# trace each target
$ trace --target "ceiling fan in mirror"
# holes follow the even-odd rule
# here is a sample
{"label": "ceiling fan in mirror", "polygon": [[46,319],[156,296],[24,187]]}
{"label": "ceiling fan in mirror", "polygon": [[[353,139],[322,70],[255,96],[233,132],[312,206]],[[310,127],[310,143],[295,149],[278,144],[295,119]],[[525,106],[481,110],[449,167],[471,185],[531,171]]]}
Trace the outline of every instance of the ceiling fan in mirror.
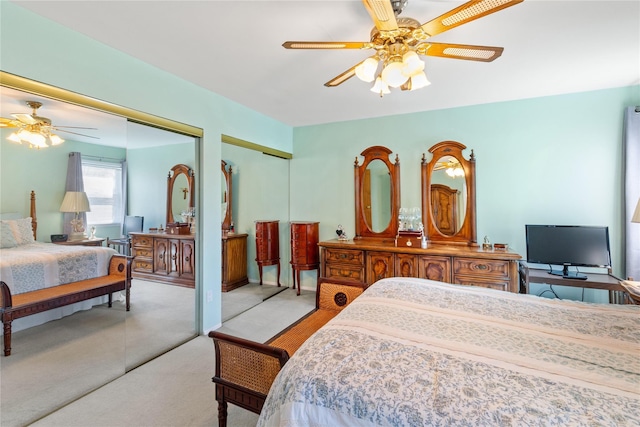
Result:
{"label": "ceiling fan in mirror", "polygon": [[32,108],[32,113],[17,113],[11,114],[12,119],[8,118],[0,117],[0,128],[16,128],[16,130],[9,135],[8,140],[19,144],[26,143],[31,148],[45,148],[62,144],[65,140],[52,131],[79,135],[91,138],[98,139],[98,137],[74,132],[66,129],[74,129],[97,130],[96,128],[54,125],[50,119],[46,117],[39,116],[37,110],[42,107],[42,103],[37,101],[26,101],[27,105]]}
{"label": "ceiling fan in mirror", "polygon": [[389,87],[412,91],[430,85],[424,72],[424,62],[419,56],[435,56],[455,59],[491,62],[500,56],[503,51],[502,47],[441,43],[427,41],[432,37],[461,25],[522,2],[523,0],[472,0],[442,15],[423,24],[413,18],[405,17],[397,17],[407,4],[408,0],[362,0],[375,25],[372,29],[369,42],[297,41],[287,41],[282,46],[288,49],[372,49],[375,53],[324,84],[328,87],[336,87],[355,75],[364,82],[375,82],[370,91],[383,95],[390,93]]}

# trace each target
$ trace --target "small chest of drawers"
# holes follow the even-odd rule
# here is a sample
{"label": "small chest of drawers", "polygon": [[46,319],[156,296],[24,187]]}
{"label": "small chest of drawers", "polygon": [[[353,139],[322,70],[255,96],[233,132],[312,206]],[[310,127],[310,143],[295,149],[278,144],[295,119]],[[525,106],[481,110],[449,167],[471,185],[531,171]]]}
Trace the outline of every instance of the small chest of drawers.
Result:
{"label": "small chest of drawers", "polygon": [[320,263],[318,241],[319,233],[319,222],[309,222],[295,221],[290,223],[291,249],[291,262],[293,278],[293,284],[292,288],[296,289],[296,280],[298,285],[298,289],[297,294],[300,295],[300,271],[307,270],[317,270],[317,280],[319,277],[319,265]]}
{"label": "small chest of drawers", "polygon": [[280,263],[279,240],[279,221],[274,221],[255,221],[256,231],[255,239],[256,245],[256,261],[258,265],[261,286],[263,282],[263,266],[277,265],[277,283],[280,287]]}

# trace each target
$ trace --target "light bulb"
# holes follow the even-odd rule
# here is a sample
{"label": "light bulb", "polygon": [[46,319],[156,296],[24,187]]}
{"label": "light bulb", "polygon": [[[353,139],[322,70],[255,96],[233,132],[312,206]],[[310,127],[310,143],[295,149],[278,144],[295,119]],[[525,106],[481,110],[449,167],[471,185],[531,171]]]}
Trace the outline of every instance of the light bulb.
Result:
{"label": "light bulb", "polygon": [[425,73],[421,72],[411,77],[411,91],[419,89],[427,86],[431,84],[428,80]]}
{"label": "light bulb", "polygon": [[62,144],[64,141],[65,140],[55,134],[51,134],[49,138],[50,138],[51,144],[55,146],[56,145]]}
{"label": "light bulb", "polygon": [[375,58],[371,57],[365,60],[357,66],[356,65],[355,72],[356,76],[361,80],[365,82],[371,82],[374,80],[376,71],[378,66],[378,62]]}
{"label": "light bulb", "polygon": [[384,94],[388,94],[391,92],[390,91],[387,84],[380,78],[382,77],[378,77],[375,82],[375,83],[371,89],[370,89],[372,92],[380,94],[381,98]]}
{"label": "light bulb", "polygon": [[404,68],[403,73],[406,75],[411,77],[423,71],[425,64],[419,57],[417,53],[413,51],[407,51],[403,56],[403,60]]}
{"label": "light bulb", "polygon": [[381,76],[384,81],[388,86],[396,88],[404,84],[408,80],[408,76],[403,74],[404,64],[399,61],[395,60],[389,62],[384,68],[382,72]]}

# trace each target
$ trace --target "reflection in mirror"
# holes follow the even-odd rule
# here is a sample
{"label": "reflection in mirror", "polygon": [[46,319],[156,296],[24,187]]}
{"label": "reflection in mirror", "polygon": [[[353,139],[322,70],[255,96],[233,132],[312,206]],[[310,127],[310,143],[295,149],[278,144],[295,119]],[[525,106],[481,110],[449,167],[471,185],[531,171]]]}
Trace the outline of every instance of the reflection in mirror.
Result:
{"label": "reflection in mirror", "polygon": [[[28,425],[65,405],[113,380],[144,362],[177,346],[196,335],[195,294],[193,289],[168,285],[163,289],[159,283],[134,279],[130,312],[125,311],[123,298],[114,293],[112,308],[108,308],[106,300],[96,302],[89,310],[84,302],[82,310],[54,321],[22,327],[15,321],[11,356],[2,358],[0,362],[0,411],[2,425]],[[95,128],[91,133],[101,139],[64,134],[64,144],[40,152],[6,141],[12,129],[0,129],[0,181],[12,185],[2,187],[0,194],[0,212],[18,212],[27,217],[28,195],[32,189],[36,190],[38,201],[38,242],[48,242],[50,234],[60,234],[62,225],[59,209],[64,193],[68,152],[79,151],[83,156],[101,159],[127,159],[128,214],[145,216],[145,226],[157,226],[165,221],[166,214],[163,210],[167,171],[177,160],[195,163],[196,138],[160,129],[167,121],[156,127],[143,126],[116,115],[105,113],[81,95],[57,89],[51,91],[57,99],[74,99],[74,104],[52,100],[47,84],[37,83],[40,93],[23,92],[0,85],[0,117],[11,117],[12,113],[25,112],[26,100],[42,102],[45,109],[39,113],[58,124]],[[101,238],[121,236],[120,226],[96,224],[96,237]],[[49,311],[17,320],[35,321]],[[135,118],[137,113],[122,106],[119,111]],[[182,140],[177,146],[176,136]]]}
{"label": "reflection in mirror", "polygon": [[428,239],[434,242],[477,246],[476,233],[475,186],[475,157],[472,149],[469,160],[463,156],[464,145],[454,141],[444,141],[433,146],[429,150],[432,156],[429,162],[423,154],[421,171],[423,220]]}
{"label": "reflection in mirror", "polygon": [[362,184],[362,189],[363,205],[366,223],[373,232],[379,233],[385,230],[389,225],[391,218],[391,180],[388,169],[383,161],[376,159],[367,166]]}
{"label": "reflection in mirror", "polygon": [[194,207],[194,173],[192,169],[186,165],[182,164],[176,164],[170,171],[167,177],[167,197],[166,224],[184,221],[181,214]]}
{"label": "reflection in mirror", "polygon": [[400,165],[398,156],[395,157],[395,163],[391,163],[389,157],[392,152],[388,148],[380,146],[367,147],[361,154],[364,158],[362,165],[359,165],[357,156],[354,164],[355,170],[355,189],[356,193],[355,210],[356,229],[354,239],[366,238],[371,239],[394,239],[398,230],[398,219],[400,200]]}
{"label": "reflection in mirror", "polygon": [[445,156],[438,159],[432,173],[431,196],[432,212],[434,219],[436,228],[443,234],[449,236],[455,235],[460,229],[464,221],[466,209],[466,182],[464,178],[464,170],[455,157]]}

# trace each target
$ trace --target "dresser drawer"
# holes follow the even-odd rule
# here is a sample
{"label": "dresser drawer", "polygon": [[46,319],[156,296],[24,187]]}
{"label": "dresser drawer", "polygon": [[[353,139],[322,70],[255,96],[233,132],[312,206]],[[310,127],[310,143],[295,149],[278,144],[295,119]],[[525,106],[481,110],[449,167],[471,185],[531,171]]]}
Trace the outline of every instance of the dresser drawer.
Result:
{"label": "dresser drawer", "polygon": [[133,235],[132,238],[132,246],[143,246],[152,247],[153,245],[153,238],[152,238],[148,236],[141,236]]}
{"label": "dresser drawer", "polygon": [[495,289],[505,291],[509,291],[509,280],[492,280],[488,277],[470,276],[456,276],[453,283],[456,284],[463,285],[476,286]]}
{"label": "dresser drawer", "polygon": [[357,250],[336,249],[326,248],[324,250],[324,259],[327,264],[331,263],[350,264],[356,265],[359,267],[364,267],[364,255],[363,251]]}
{"label": "dresser drawer", "polygon": [[455,257],[453,263],[453,271],[454,277],[461,275],[468,275],[476,277],[489,278],[503,278],[508,282],[510,277],[509,270],[509,261],[501,260],[496,260],[473,258],[465,258]]}
{"label": "dresser drawer", "polygon": [[132,263],[132,267],[133,271],[144,272],[153,272],[153,264],[151,260],[148,260],[134,259]]}
{"label": "dresser drawer", "polygon": [[137,257],[149,258],[149,259],[153,258],[153,248],[151,247],[133,247],[132,252],[132,256]]}
{"label": "dresser drawer", "polygon": [[365,282],[364,271],[364,267],[362,266],[345,264],[331,264],[327,263],[325,266],[325,270],[324,273],[325,277],[332,279],[339,279],[356,282],[363,283]]}

